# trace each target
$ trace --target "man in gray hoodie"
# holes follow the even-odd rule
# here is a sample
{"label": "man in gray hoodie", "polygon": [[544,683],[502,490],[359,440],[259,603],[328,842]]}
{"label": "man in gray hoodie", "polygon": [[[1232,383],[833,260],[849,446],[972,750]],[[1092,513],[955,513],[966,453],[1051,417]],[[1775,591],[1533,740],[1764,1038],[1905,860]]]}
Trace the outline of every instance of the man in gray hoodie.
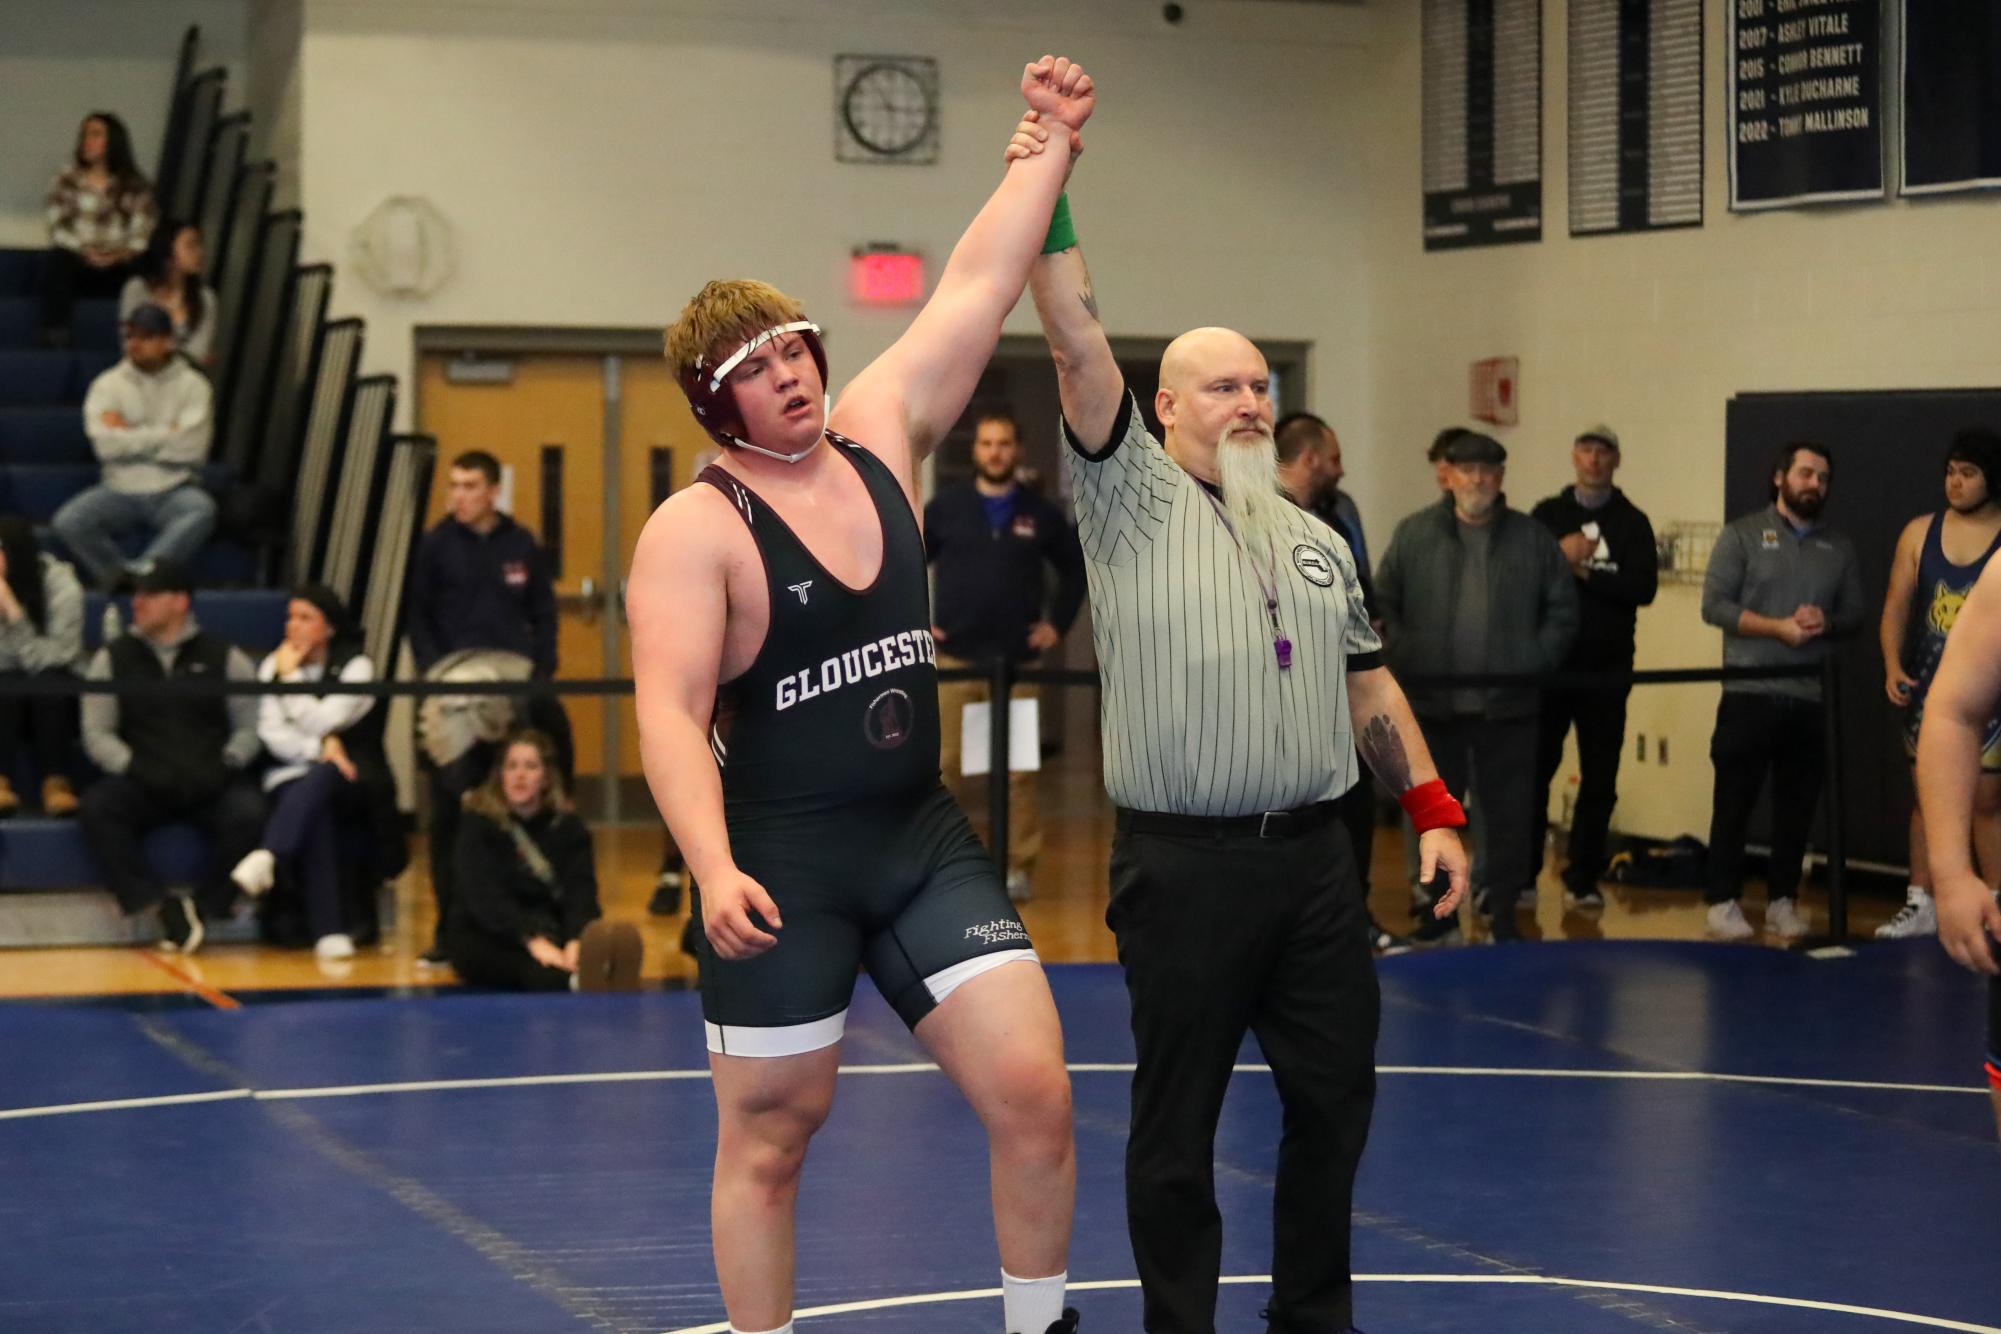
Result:
{"label": "man in gray hoodie", "polygon": [[[72,497],[53,516],[52,527],[99,587],[111,588],[142,574],[161,558],[185,562],[202,549],[216,525],[216,503],[199,482],[199,470],[208,458],[212,426],[212,391],[208,379],[177,353],[173,321],[165,309],[150,303],[135,308],[123,331],[126,357],[91,383],[83,408],[84,426],[102,466],[102,482]],[[117,542],[119,535],[143,533],[148,543],[137,560],[127,560]]]}

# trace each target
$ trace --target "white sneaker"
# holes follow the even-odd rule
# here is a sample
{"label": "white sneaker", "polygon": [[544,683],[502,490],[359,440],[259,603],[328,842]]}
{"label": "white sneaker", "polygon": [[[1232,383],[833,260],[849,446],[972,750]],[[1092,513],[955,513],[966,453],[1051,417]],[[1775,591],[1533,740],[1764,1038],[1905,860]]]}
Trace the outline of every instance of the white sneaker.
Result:
{"label": "white sneaker", "polygon": [[259,848],[245,855],[231,871],[230,878],[248,897],[257,898],[268,892],[274,886],[276,866],[274,854],[266,849]]}
{"label": "white sneaker", "polygon": [[315,955],[321,960],[332,961],[352,958],[356,952],[356,948],[350,936],[343,933],[334,933],[322,937],[315,943]]}
{"label": "white sneaker", "polygon": [[1029,901],[1032,896],[1029,874],[1025,869],[1018,868],[1009,872],[1006,878],[1006,891],[1011,902],[1022,903]]}
{"label": "white sneaker", "polygon": [[1810,929],[1807,915],[1799,911],[1795,899],[1786,897],[1771,900],[1767,909],[1765,920],[1767,930],[1783,939],[1797,939],[1806,935]]}
{"label": "white sneaker", "polygon": [[1886,940],[1930,936],[1937,933],[1937,920],[1935,903],[1929,891],[1913,886],[1907,890],[1907,901],[1903,908],[1888,922],[1878,927],[1874,933],[1875,939]]}
{"label": "white sneaker", "polygon": [[1751,938],[1755,932],[1743,915],[1739,903],[1733,899],[1710,905],[1707,914],[1706,923],[1708,933],[1711,937],[1724,940],[1742,940]]}

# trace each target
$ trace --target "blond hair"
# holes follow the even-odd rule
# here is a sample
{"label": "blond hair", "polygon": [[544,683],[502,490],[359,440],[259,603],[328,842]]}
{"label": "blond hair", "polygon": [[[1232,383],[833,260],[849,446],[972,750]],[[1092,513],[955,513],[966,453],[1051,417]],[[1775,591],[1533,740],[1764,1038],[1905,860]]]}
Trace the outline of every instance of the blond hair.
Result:
{"label": "blond hair", "polygon": [[708,283],[684,308],[665,334],[665,355],[676,375],[684,375],[700,361],[724,356],[766,329],[803,318],[802,305],[770,285],[754,280],[719,280]]}

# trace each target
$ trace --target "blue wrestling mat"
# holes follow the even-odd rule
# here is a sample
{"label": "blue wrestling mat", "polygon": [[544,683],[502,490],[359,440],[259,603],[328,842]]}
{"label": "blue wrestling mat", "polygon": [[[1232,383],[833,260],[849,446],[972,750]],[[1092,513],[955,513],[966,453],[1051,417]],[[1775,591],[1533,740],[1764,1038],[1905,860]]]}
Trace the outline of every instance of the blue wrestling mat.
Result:
{"label": "blue wrestling mat", "polygon": [[[1692,944],[1593,943],[1450,951],[1385,960],[1381,1095],[1357,1197],[1358,1323],[1372,1334],[1834,1333],[1933,1329],[2001,1332],[2001,1156],[1981,1074],[1984,984],[1952,968],[1932,942],[1909,942],[1825,962],[1777,951]],[[61,1331],[723,1331],[706,1224],[714,1118],[696,996],[653,995],[317,1000],[205,1012],[23,1002],[0,1008],[0,1331]],[[803,1334],[997,1334],[1001,1314],[979,1126],[865,982],[851,1014],[837,1108],[810,1155],[800,1202],[798,1325]],[[1052,968],[1073,1070],[1080,1172],[1071,1273],[1088,1334],[1132,1334],[1140,1325],[1121,1191],[1130,1048],[1122,981],[1110,966]],[[1261,1330],[1278,1105],[1249,1045],[1218,1135],[1218,1190],[1227,1226],[1220,1331]]]}

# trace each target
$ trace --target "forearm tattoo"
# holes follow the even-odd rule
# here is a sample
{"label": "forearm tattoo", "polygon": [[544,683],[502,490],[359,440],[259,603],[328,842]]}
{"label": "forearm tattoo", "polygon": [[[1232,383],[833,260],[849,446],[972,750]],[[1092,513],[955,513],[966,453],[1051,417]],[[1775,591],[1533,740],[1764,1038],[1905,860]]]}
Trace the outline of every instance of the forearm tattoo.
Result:
{"label": "forearm tattoo", "polygon": [[1387,715],[1380,714],[1369,720],[1356,739],[1357,749],[1373,771],[1393,792],[1400,794],[1411,787],[1410,766],[1404,743],[1392,719]]}
{"label": "forearm tattoo", "polygon": [[1087,268],[1083,276],[1083,285],[1078,295],[1081,303],[1094,322],[1101,322],[1099,311],[1089,273]]}

